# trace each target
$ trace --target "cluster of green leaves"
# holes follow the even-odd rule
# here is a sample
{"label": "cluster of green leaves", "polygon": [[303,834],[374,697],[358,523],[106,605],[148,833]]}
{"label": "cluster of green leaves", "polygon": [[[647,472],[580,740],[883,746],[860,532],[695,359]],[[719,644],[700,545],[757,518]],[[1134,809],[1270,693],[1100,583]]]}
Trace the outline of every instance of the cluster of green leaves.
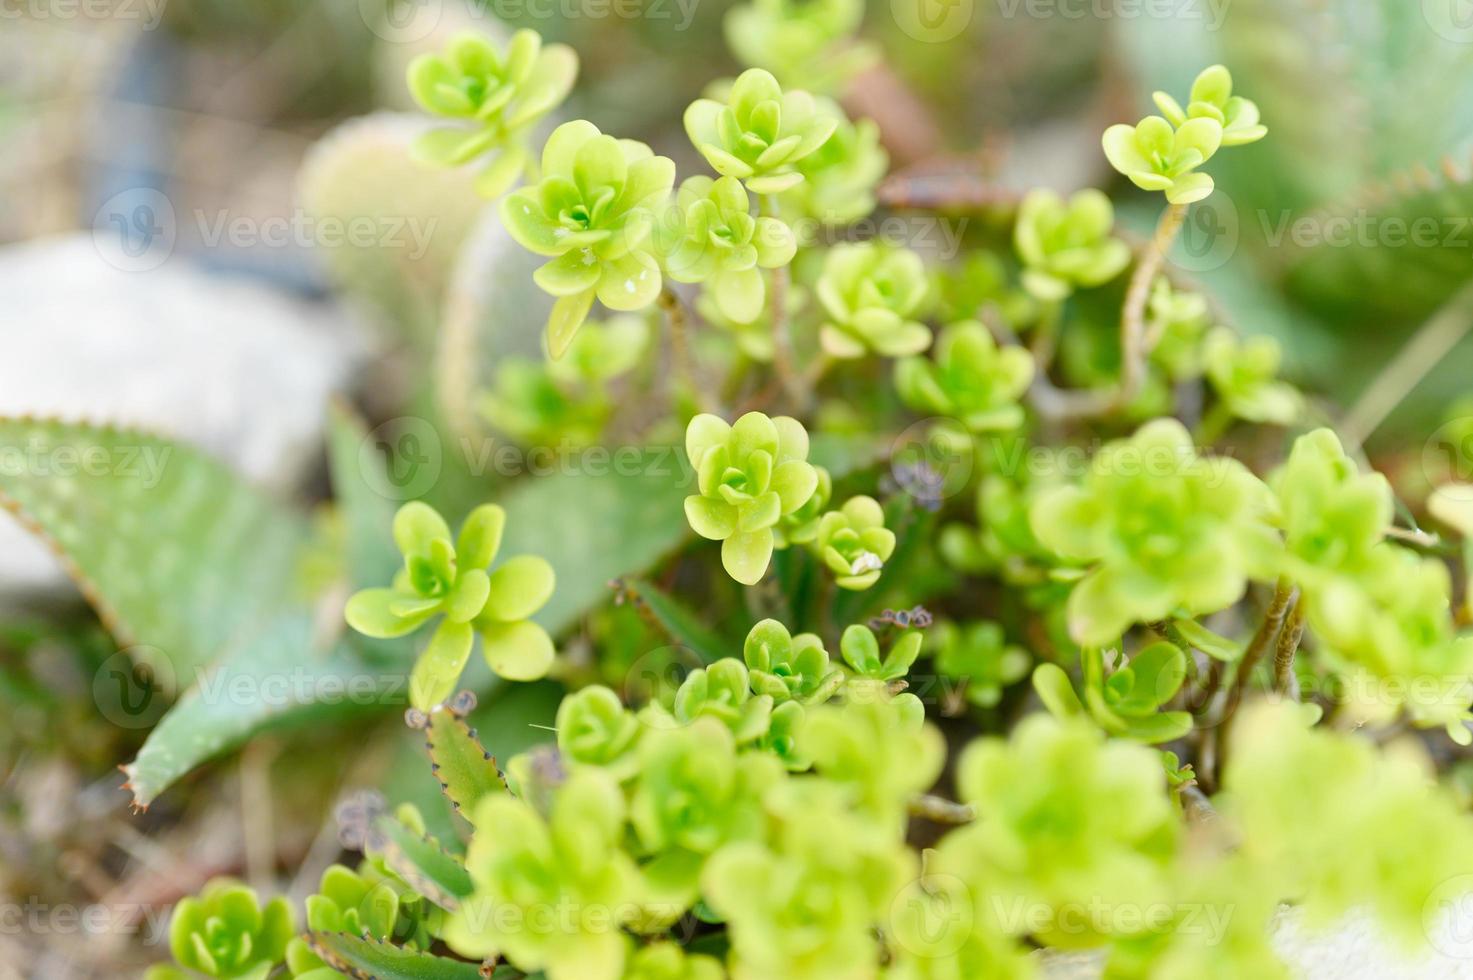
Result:
{"label": "cluster of green leaves", "polygon": [[350,597],[344,613],[350,626],[369,637],[386,638],[405,636],[441,616],[410,676],[411,705],[424,711],[434,707],[453,693],[479,633],[486,661],[498,675],[515,680],[534,680],[544,675],[553,661],[554,645],[545,629],[530,619],[552,596],[556,575],[545,559],[530,555],[515,556],[488,571],[498,554],[506,519],[505,509],[491,503],[470,513],[456,539],[439,513],[425,503],[412,502],[401,507],[393,521],[394,539],[405,559],[391,587],[364,589]]}
{"label": "cluster of green leaves", "polygon": [[1215,184],[1210,176],[1197,170],[1222,147],[1244,145],[1264,138],[1268,129],[1259,123],[1259,110],[1254,102],[1232,94],[1232,78],[1227,69],[1218,64],[1203,71],[1192,85],[1189,106],[1185,110],[1166,93],[1156,92],[1156,101],[1164,116],[1147,116],[1136,125],[1116,124],[1104,133],[1103,146],[1110,163],[1137,186],[1148,191],[1163,191],[1173,205],[1187,205],[1210,196]]}
{"label": "cluster of green leaves", "polygon": [[532,30],[518,30],[511,38],[504,52],[478,33],[463,33],[452,39],[443,55],[422,54],[411,64],[408,77],[410,93],[426,111],[462,125],[434,129],[422,135],[414,147],[417,157],[435,165],[456,166],[490,155],[490,161],[476,181],[477,191],[491,198],[501,194],[526,173],[531,164],[525,143],[527,136],[569,94],[577,74],[577,57],[569,46],[557,44],[544,46],[541,37]]}
{"label": "cluster of green leaves", "polygon": [[[543,676],[557,660],[551,635],[530,619],[552,597],[552,566],[528,555],[494,565],[506,516],[496,504],[471,510],[458,537],[429,505],[406,504],[392,523],[404,564],[391,586],[355,593],[345,618],[371,638],[434,629],[410,676],[413,707],[466,840],[436,841],[414,817],[374,819],[358,871],[335,866],[307,905],[307,933],[293,940],[292,910],[225,883],[180,908],[172,948],[180,969],[213,976],[263,976],[283,960],[294,973],[460,978],[480,960],[552,980],[661,977],[924,978],[1032,975],[1031,947],[1104,949],[1112,977],[1282,975],[1267,935],[1279,902],[1299,902],[1322,918],[1366,905],[1408,936],[1447,880],[1473,865],[1473,832],[1414,748],[1385,752],[1349,729],[1409,721],[1423,737],[1473,741],[1473,639],[1452,614],[1453,580],[1441,555],[1387,537],[1394,515],[1388,482],[1358,467],[1329,428],[1298,434],[1283,466],[1265,478],[1213,446],[1232,424],[1298,426],[1306,403],[1279,375],[1279,347],[1217,324],[1207,298],[1158,273],[1177,218],[1215,186],[1201,168],[1220,148],[1258,141],[1267,131],[1221,65],[1199,75],[1185,107],[1158,92],[1160,115],[1106,130],[1103,150],[1116,171],[1170,202],[1157,239],[1136,250],[1114,234],[1114,207],[1101,191],[1026,194],[1004,230],[941,271],[904,244],[877,239],[819,246],[796,233],[800,219],[843,225],[869,215],[887,161],[872,122],[849,120],[830,96],[871,54],[851,41],[858,3],[761,1],[731,11],[727,35],[748,70],[689,105],[684,133],[714,173],[677,181],[673,161],[579,119],[554,128],[532,173],[521,139],[571,84],[571,56],[518,35],[505,55],[465,39],[415,65],[410,81],[422,105],[472,126],[425,137],[426,155],[454,164],[496,151],[481,188],[494,196],[525,172],[530,183],[502,198],[500,215],[513,239],[547,260],[533,278],[555,301],[545,338],[551,362],[506,362],[483,406],[491,423],[523,443],[600,440],[614,411],[604,385],[650,364],[646,313],[658,303],[669,321],[672,369],[687,355],[687,310],[669,282],[696,285],[704,379],[676,378],[672,414],[643,431],[666,439],[685,426],[684,523],[717,549],[661,536],[635,574],[659,561],[707,615],[643,583],[623,586],[655,625],[702,660],[667,688],[595,683],[648,651],[648,633],[592,620],[593,666],[568,656],[553,740],[495,766],[448,702],[478,634],[494,672],[513,681]],[[821,467],[819,437],[900,432],[909,410],[929,419],[914,457],[894,457],[888,482],[867,465]],[[957,758],[927,715],[935,675],[964,695],[935,700],[988,735],[957,724]],[[523,533],[559,538],[561,520],[582,503],[574,488]],[[890,376],[896,396],[817,402],[830,369],[841,397]],[[734,657],[721,615],[757,621]],[[1324,681],[1350,682],[1348,699],[1302,694],[1299,683]],[[594,301],[633,317],[584,326]],[[946,620],[884,610],[889,602],[943,609]],[[1132,269],[1115,341],[1115,282]],[[1290,704],[1242,709],[1263,686]],[[664,520],[682,507],[639,487]],[[1210,806],[1219,819],[1190,834],[1186,822]],[[1203,908],[1223,913],[1214,932],[1191,917]],[[1027,711],[1027,676],[1045,711]],[[572,543],[591,553],[623,538]]]}

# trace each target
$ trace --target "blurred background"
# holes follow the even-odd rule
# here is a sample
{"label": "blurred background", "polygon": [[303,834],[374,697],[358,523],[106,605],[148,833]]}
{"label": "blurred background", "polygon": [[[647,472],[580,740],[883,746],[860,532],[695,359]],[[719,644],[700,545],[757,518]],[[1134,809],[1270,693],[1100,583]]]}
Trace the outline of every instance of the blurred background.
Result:
{"label": "blurred background", "polygon": [[[460,172],[427,170],[409,160],[408,145],[424,127],[402,84],[408,61],[468,28],[501,37],[523,25],[578,49],[580,81],[562,113],[647,142],[690,174],[701,169],[678,123],[684,106],[712,81],[739,71],[722,36],[726,0],[311,0],[0,0],[0,413],[137,425],[203,448],[260,487],[308,505],[326,499],[329,406],[340,399],[402,448],[406,418],[456,433],[501,357],[535,352],[547,302],[530,283],[533,260],[510,243]],[[876,119],[891,160],[879,215],[939,212],[981,234],[1030,186],[1110,188],[1125,226],[1146,235],[1160,206],[1110,172],[1098,144],[1104,127],[1149,113],[1152,89],[1184,93],[1200,67],[1221,60],[1261,110],[1270,138],[1212,161],[1219,192],[1193,210],[1171,260],[1233,327],[1281,340],[1288,374],[1352,426],[1380,465],[1415,474],[1425,448],[1467,411],[1453,407],[1473,376],[1473,295],[1473,4],[1466,0],[872,0],[861,33],[883,56],[841,94],[849,114]],[[153,720],[128,707],[131,660],[87,609],[56,558],[7,517],[0,538],[0,977],[115,977],[155,960],[169,905],[216,873],[262,881],[303,866],[291,889],[301,896],[338,849],[330,807],[346,787],[400,780],[403,799],[438,798],[398,718],[346,719],[304,734],[287,728],[190,777],[143,816],[132,815],[115,766],[132,758]],[[558,689],[531,684],[481,729],[498,756],[521,749],[554,709]],[[436,492],[454,504],[485,493],[470,474],[446,474]]]}

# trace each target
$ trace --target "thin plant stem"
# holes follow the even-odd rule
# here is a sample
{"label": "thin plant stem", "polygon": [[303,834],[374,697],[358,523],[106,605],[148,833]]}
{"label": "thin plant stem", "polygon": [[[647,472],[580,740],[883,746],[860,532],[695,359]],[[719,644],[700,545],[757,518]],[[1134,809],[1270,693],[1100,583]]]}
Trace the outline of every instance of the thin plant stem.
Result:
{"label": "thin plant stem", "polygon": [[1304,603],[1301,599],[1293,608],[1279,637],[1275,653],[1274,672],[1275,690],[1290,697],[1297,702],[1301,698],[1297,676],[1293,669],[1294,658],[1303,634],[1305,623],[1305,614]]}
{"label": "thin plant stem", "polygon": [[673,367],[677,378],[688,389],[693,392],[703,411],[710,411],[714,406],[711,392],[697,377],[690,352],[688,338],[688,319],[683,302],[667,285],[659,294],[658,303],[664,313],[669,329]]}
{"label": "thin plant stem", "polygon": [[973,822],[977,816],[974,806],[959,803],[931,794],[918,794],[910,799],[907,810],[911,816],[946,825],[961,825]]}
{"label": "thin plant stem", "polygon": [[1187,204],[1170,204],[1162,213],[1153,236],[1137,264],[1129,284],[1122,312],[1121,329],[1121,381],[1116,405],[1127,405],[1137,394],[1144,379],[1146,358],[1148,354],[1144,316],[1151,288],[1180,229],[1187,211]]}
{"label": "thin plant stem", "polygon": [[1029,346],[1035,362],[1035,371],[1046,372],[1052,364],[1057,347],[1059,330],[1062,318],[1063,305],[1059,302],[1050,302],[1045,304],[1040,314],[1039,322],[1035,325]]}
{"label": "thin plant stem", "polygon": [[[786,265],[771,270],[770,296],[771,326],[774,348],[774,368],[783,389],[794,410],[801,412],[807,408],[808,390],[796,369],[794,352],[787,312],[787,296],[789,285],[789,270]],[[760,197],[759,212],[765,216],[776,216],[778,212],[777,202],[773,194]]]}
{"label": "thin plant stem", "polygon": [[1194,441],[1200,446],[1209,446],[1217,442],[1231,426],[1234,419],[1232,412],[1224,402],[1216,401],[1204,415],[1194,431]]}
{"label": "thin plant stem", "polygon": [[1044,370],[1035,371],[1035,380],[1029,391],[1030,402],[1040,414],[1053,419],[1076,419],[1101,415],[1126,406],[1138,393],[1144,378],[1149,347],[1146,341],[1145,311],[1151,286],[1162,269],[1166,256],[1180,229],[1187,211],[1187,205],[1171,204],[1163,212],[1152,237],[1139,257],[1127,290],[1121,318],[1121,379],[1114,387],[1080,390],[1058,389],[1050,383]]}
{"label": "thin plant stem", "polygon": [[1338,429],[1345,442],[1359,446],[1368,437],[1437,364],[1441,363],[1473,326],[1473,285],[1467,285],[1453,296],[1427,321],[1359,397]]}
{"label": "thin plant stem", "polygon": [[[1295,591],[1291,583],[1284,579],[1279,579],[1263,620],[1238,663],[1237,672],[1223,706],[1223,713],[1215,734],[1217,776],[1225,764],[1232,725],[1247,682],[1258,662],[1276,638],[1294,599]],[[1214,785],[1219,781],[1214,777]]]}

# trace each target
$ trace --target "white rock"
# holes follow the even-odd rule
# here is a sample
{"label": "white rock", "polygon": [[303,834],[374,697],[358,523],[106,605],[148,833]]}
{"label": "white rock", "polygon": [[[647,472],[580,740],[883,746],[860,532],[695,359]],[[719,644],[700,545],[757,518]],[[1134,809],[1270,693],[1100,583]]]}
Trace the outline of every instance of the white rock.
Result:
{"label": "white rock", "polygon": [[[1445,904],[1429,917],[1428,943],[1422,951],[1410,950],[1384,934],[1372,915],[1363,911],[1352,912],[1331,925],[1314,929],[1305,923],[1301,909],[1285,907],[1274,921],[1272,945],[1294,976],[1308,980],[1467,980],[1473,976],[1473,894]],[[1063,953],[1049,951],[1039,955],[1043,976],[1050,980],[1098,980],[1105,957],[1096,951]]]}
{"label": "white rock", "polygon": [[[77,234],[0,248],[0,294],[6,298],[0,329],[0,415],[24,414],[134,425],[204,448],[261,486],[280,492],[293,490],[322,449],[327,404],[332,393],[343,390],[367,351],[364,332],[334,306],[301,300],[247,279],[205,273],[180,255],[169,255],[147,271],[129,272],[108,262],[91,234]],[[66,582],[53,557],[7,515],[0,519],[0,596],[56,590]]]}

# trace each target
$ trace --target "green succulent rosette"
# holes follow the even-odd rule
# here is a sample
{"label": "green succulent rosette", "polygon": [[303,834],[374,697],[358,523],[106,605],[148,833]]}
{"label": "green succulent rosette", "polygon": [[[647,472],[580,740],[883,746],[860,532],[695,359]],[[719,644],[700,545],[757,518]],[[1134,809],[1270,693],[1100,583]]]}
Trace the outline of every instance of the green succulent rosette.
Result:
{"label": "green succulent rosette", "polygon": [[526,447],[586,446],[598,443],[615,409],[608,390],[613,382],[637,367],[649,346],[650,329],[644,317],[625,313],[601,323],[585,323],[561,359],[551,360],[507,356],[498,363],[491,387],[476,402],[482,416],[497,429]]}
{"label": "green succulent rosette", "polygon": [[829,656],[820,637],[812,633],[803,633],[793,636],[783,624],[768,618],[756,624],[749,633],[743,646],[743,657],[749,671],[751,688],[755,693],[769,695],[778,703],[795,700],[805,703],[814,703],[824,700],[834,692],[842,678],[842,673],[831,665]]}
{"label": "green succulent rosette", "polygon": [[1250,577],[1271,578],[1278,559],[1279,540],[1268,523],[1273,503],[1268,489],[1236,459],[1199,457],[1185,428],[1174,419],[1159,419],[1142,426],[1132,438],[1109,444],[1094,457],[1081,485],[1056,486],[1041,493],[1030,506],[1030,523],[1036,539],[1068,561],[1084,564],[1090,569],[1075,585],[1067,603],[1070,633],[1080,645],[1103,646],[1112,643],[1133,623],[1219,611],[1242,597]]}
{"label": "green succulent rosette", "polygon": [[1103,149],[1111,165],[1140,188],[1150,191],[1164,191],[1169,203],[1184,205],[1205,199],[1214,189],[1214,179],[1196,169],[1213,156],[1222,144],[1223,128],[1214,118],[1189,118],[1177,128],[1161,116],[1148,116],[1134,126],[1119,124],[1108,127],[1103,136]]}
{"label": "green succulent rosette", "polygon": [[475,889],[447,919],[444,940],[455,952],[478,959],[503,955],[525,971],[544,971],[549,980],[620,980],[629,945],[619,926],[634,916],[643,891],[638,870],[622,847],[627,813],[623,795],[612,777],[593,768],[575,772],[554,793],[549,816],[544,817],[529,803],[506,794],[490,794],[477,805],[472,822],[478,829],[470,844],[465,864]]}
{"label": "green succulent rosette", "polygon": [[1021,204],[1014,232],[1014,247],[1024,267],[1023,284],[1032,295],[1043,301],[1054,302],[1067,298],[1076,288],[1100,286],[1116,277],[1131,261],[1130,249],[1124,242],[1110,236],[1114,221],[1113,205],[1102,192],[1092,189],[1080,190],[1066,201],[1052,191],[1039,189],[1028,193]]}
{"label": "green succulent rosette", "polygon": [[[977,807],[977,821],[948,835],[940,846],[935,867],[975,887],[1050,909],[1079,908],[1103,901],[1110,907],[1142,907],[1171,898],[1170,869],[1182,839],[1180,815],[1169,797],[1159,753],[1147,747],[1105,738],[1104,734],[1084,721],[1062,722],[1042,713],[1026,717],[1006,739],[986,738],[973,742],[963,753],[956,768],[960,799]],[[1026,924],[1043,943],[1066,947],[1094,946],[1115,931],[1113,918],[1087,916]]]}
{"label": "green succulent rosette", "polygon": [[1019,401],[1034,378],[1034,359],[1027,350],[1016,346],[1000,348],[981,322],[968,321],[949,325],[939,333],[932,361],[921,357],[902,358],[895,365],[895,386],[903,401],[917,411],[957,419],[974,433],[1015,430],[1025,418]]}
{"label": "green succulent rosette", "polygon": [[1274,338],[1262,335],[1242,338],[1230,327],[1218,326],[1208,333],[1203,344],[1202,357],[1207,377],[1219,399],[1234,416],[1251,422],[1284,425],[1292,424],[1300,414],[1303,402],[1297,389],[1277,377],[1282,359],[1282,348]]}
{"label": "green succulent rosette", "polygon": [[490,153],[495,155],[477,180],[477,191],[488,197],[498,197],[526,172],[531,161],[524,142],[528,132],[567,97],[577,75],[578,59],[572,49],[562,44],[543,45],[538,33],[526,29],[515,32],[503,53],[486,37],[466,32],[453,37],[443,54],[424,54],[413,60],[408,71],[409,92],[424,109],[442,118],[457,120],[465,125],[435,129],[423,135],[413,147],[417,157],[435,165],[459,166]]}
{"label": "green succulent rosette", "polygon": [[969,623],[939,623],[927,634],[926,645],[933,653],[938,672],[961,685],[965,698],[973,704],[983,708],[995,707],[1001,699],[1005,689],[1028,676],[1032,659],[1025,648],[1008,642],[1003,627],[998,623],[986,619]]}
{"label": "green succulent rosette", "polygon": [[852,40],[864,15],[863,0],[754,0],[730,8],[724,22],[727,44],[741,64],[771,71],[782,83],[819,92],[834,91],[876,59],[874,46]]}
{"label": "green succulent rosette", "polygon": [[456,539],[441,515],[424,503],[412,502],[401,507],[394,519],[393,536],[406,562],[390,587],[364,589],[349,598],[344,615],[350,627],[370,637],[391,638],[410,634],[438,616],[440,621],[410,674],[410,703],[421,710],[430,710],[452,694],[479,632],[488,664],[499,675],[512,680],[534,680],[546,674],[556,652],[547,631],[529,619],[549,600],[555,584],[555,572],[545,559],[528,555],[512,557],[491,572],[487,571],[499,552],[506,512],[496,504],[481,505],[468,516]]}
{"label": "green succulent rosette", "polygon": [[595,296],[610,310],[633,311],[648,307],[661,292],[662,276],[652,240],[655,217],[671,193],[675,166],[668,158],[655,156],[646,144],[602,134],[592,123],[577,119],[554,129],[542,152],[542,180],[502,199],[501,219],[514,240],[533,253],[552,258],[533,274],[537,285],[557,299],[547,327],[547,346],[554,359],[564,355],[587,315]]}
{"label": "green succulent rosette", "polygon": [[1167,93],[1158,91],[1153,94],[1153,99],[1165,118],[1174,126],[1181,127],[1189,118],[1204,118],[1211,119],[1223,127],[1221,145],[1230,147],[1253,143],[1267,135],[1267,128],[1260,123],[1260,114],[1257,105],[1248,99],[1232,94],[1233,84],[1230,72],[1223,65],[1214,65],[1200,72],[1191,87],[1188,106],[1185,110]]}
{"label": "green succulent rosette", "polygon": [[876,207],[875,189],[888,170],[889,156],[881,144],[878,125],[870,119],[850,121],[838,104],[827,98],[819,98],[820,110],[837,119],[835,131],[816,151],[798,162],[797,170],[805,179],[782,194],[781,201],[786,210],[824,225],[839,226],[859,221],[872,213]]}
{"label": "green succulent rosette", "polygon": [[873,497],[861,495],[849,499],[839,510],[826,512],[820,520],[812,546],[833,574],[838,587],[855,591],[867,589],[878,580],[883,570],[884,564],[894,552],[896,541],[894,532],[884,526],[884,510]]}
{"label": "green succulent rosette", "polygon": [[693,145],[719,174],[741,180],[752,193],[760,195],[777,194],[794,186],[804,179],[796,164],[819,149],[830,137],[838,124],[832,115],[821,111],[814,97],[802,89],[785,92],[770,72],[755,68],[743,72],[734,82],[724,103],[708,98],[698,99],[687,108],[684,117],[685,130]]}
{"label": "green succulent rosette", "polygon": [[601,685],[592,685],[564,697],[556,714],[557,744],[563,760],[571,766],[596,766],[620,778],[631,776],[637,771],[636,744],[642,728],[635,715],[626,708],[614,691]]}
{"label": "green succulent rosette", "polygon": [[683,181],[677,194],[672,222],[662,222],[657,236],[666,274],[678,282],[705,283],[723,317],[738,323],[752,323],[762,314],[766,300],[766,283],[759,269],[775,269],[789,264],[797,249],[792,230],[779,218],[752,215],[748,195],[740,181],[732,177],[711,178],[699,175]]}
{"label": "green succulent rosette", "polygon": [[923,262],[915,252],[881,242],[870,242],[837,245],[828,252],[815,290],[828,319],[819,331],[823,349],[833,357],[853,359],[872,352],[892,357],[902,357],[921,353],[931,345],[931,331],[918,320],[931,289]]}
{"label": "green succulent rosette", "polygon": [[287,945],[296,930],[292,906],[285,898],[277,897],[262,905],[253,889],[231,878],[219,878],[211,880],[198,895],[184,898],[174,907],[169,930],[169,948],[175,965],[156,965],[147,972],[147,980],[183,980],[195,976],[249,980],[263,980],[284,958]]}
{"label": "green succulent rosette", "polygon": [[809,437],[802,424],[787,416],[773,418],[751,411],[730,425],[715,415],[703,414],[693,418],[686,432],[686,453],[697,474],[699,492],[685,498],[685,513],[692,528],[705,539],[722,541],[722,564],[733,579],[749,586],[765,575],[775,544],[774,528],[783,517],[797,512],[809,499],[818,485],[818,473],[808,461]]}

